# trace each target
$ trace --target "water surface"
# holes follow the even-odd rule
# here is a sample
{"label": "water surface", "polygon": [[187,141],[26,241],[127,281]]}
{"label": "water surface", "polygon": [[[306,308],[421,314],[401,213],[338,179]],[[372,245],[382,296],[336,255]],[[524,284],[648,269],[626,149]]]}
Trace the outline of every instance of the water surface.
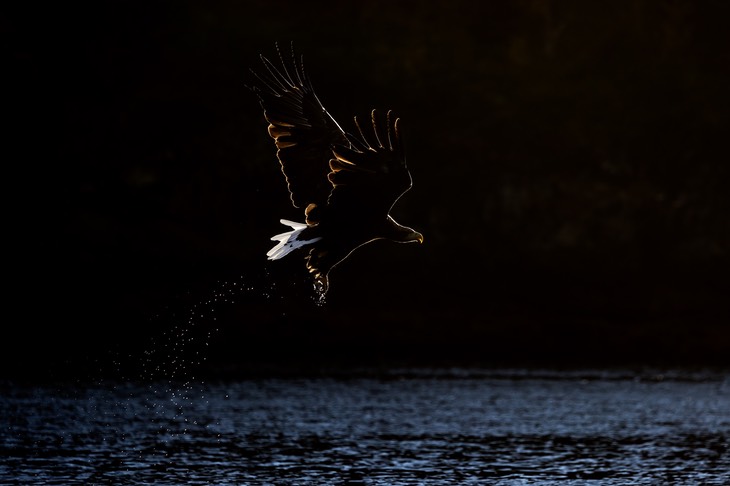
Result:
{"label": "water surface", "polygon": [[371,485],[436,484],[730,484],[730,373],[674,370],[665,371],[433,370],[392,370],[310,378],[263,378],[221,382],[109,382],[22,386],[6,383],[0,386],[0,484],[366,484]]}

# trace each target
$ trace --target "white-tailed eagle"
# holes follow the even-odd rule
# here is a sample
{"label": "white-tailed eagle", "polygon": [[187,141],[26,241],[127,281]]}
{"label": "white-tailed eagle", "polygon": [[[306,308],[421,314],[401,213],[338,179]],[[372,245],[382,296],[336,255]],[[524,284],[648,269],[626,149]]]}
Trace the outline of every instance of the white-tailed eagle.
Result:
{"label": "white-tailed eagle", "polygon": [[398,242],[423,242],[422,234],[395,221],[388,213],[401,195],[410,189],[412,182],[406,163],[399,119],[389,111],[384,116],[373,109],[369,121],[361,124],[356,116],[354,120],[359,136],[345,132],[321,104],[303,68],[303,57],[297,58],[292,48],[291,59],[286,60],[276,46],[282,67],[277,67],[264,56],[260,55],[264,68],[259,72],[253,71],[255,82],[252,88],[258,97],[268,125],[268,133],[275,141],[278,159],[287,182],[293,207],[304,209],[305,224],[282,219],[280,223],[290,226],[293,230],[272,237],[278,243],[267,254],[269,260],[279,259],[297,249],[305,250],[306,267],[315,279],[315,286],[322,296],[328,290],[328,272],[359,247],[377,239],[386,239]]}

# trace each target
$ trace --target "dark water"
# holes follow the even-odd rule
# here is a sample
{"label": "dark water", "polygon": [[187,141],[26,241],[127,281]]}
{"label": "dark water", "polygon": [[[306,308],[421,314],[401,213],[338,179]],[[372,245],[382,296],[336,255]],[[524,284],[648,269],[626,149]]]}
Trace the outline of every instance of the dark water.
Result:
{"label": "dark water", "polygon": [[652,371],[402,370],[382,373],[300,379],[251,379],[231,382],[149,383],[104,382],[92,385],[17,386],[10,383],[0,384],[0,484],[390,484],[730,484],[730,373],[711,371]]}

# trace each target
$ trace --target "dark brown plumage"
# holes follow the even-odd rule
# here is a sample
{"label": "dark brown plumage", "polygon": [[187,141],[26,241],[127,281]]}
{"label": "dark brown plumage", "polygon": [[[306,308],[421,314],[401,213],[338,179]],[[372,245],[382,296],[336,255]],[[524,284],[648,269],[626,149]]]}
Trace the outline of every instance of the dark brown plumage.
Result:
{"label": "dark brown plumage", "polygon": [[287,182],[292,204],[305,210],[305,224],[281,220],[293,230],[273,237],[279,243],[267,253],[270,260],[279,259],[298,248],[306,252],[306,266],[315,279],[317,288],[323,296],[328,287],[328,272],[359,246],[378,239],[387,239],[398,242],[423,242],[423,235],[398,223],[388,214],[393,205],[413,184],[406,164],[399,119],[394,119],[390,111],[384,116],[373,110],[369,121],[362,125],[356,116],[355,124],[360,137],[345,132],[321,104],[303,68],[303,58],[297,59],[292,48],[291,59],[286,59],[276,47],[282,67],[277,67],[265,57],[261,56],[264,69],[259,72],[252,71],[256,80],[252,88],[258,97],[268,124],[268,133],[275,141],[278,159]]}

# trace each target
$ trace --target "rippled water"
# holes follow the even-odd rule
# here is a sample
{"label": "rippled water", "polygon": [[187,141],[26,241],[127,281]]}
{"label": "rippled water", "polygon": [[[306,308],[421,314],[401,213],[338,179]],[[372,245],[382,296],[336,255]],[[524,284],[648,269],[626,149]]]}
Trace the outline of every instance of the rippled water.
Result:
{"label": "rippled water", "polygon": [[19,386],[8,383],[0,385],[0,483],[5,484],[422,484],[585,484],[662,484],[730,484],[730,377],[727,373],[674,371],[657,372],[498,370],[396,370],[383,373],[300,379],[253,379],[229,382],[153,383],[112,382],[90,385]]}

